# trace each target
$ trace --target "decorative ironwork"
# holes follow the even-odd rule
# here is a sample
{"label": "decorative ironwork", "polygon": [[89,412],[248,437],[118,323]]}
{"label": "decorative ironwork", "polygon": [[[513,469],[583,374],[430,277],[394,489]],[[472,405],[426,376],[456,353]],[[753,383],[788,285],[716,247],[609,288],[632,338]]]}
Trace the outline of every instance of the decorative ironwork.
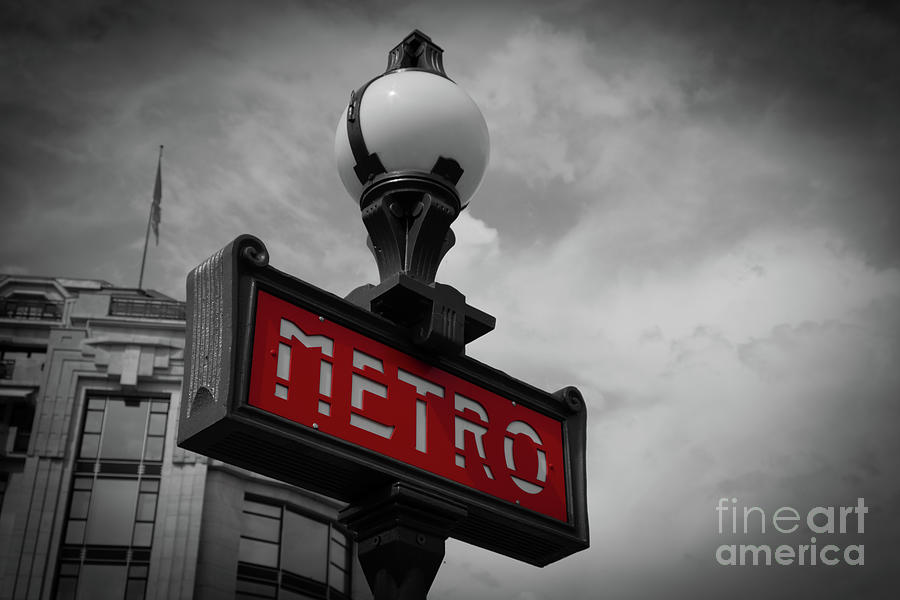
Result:
{"label": "decorative ironwork", "polygon": [[185,320],[185,303],[171,300],[113,297],[110,305],[109,316],[116,316],[156,319]]}
{"label": "decorative ironwork", "polygon": [[433,43],[430,37],[418,30],[414,30],[399,44],[389,52],[388,64],[385,74],[402,69],[416,69],[430,72],[447,78],[442,59],[443,49]]}
{"label": "decorative ironwork", "polygon": [[62,312],[63,303],[60,301],[54,301],[43,299],[4,298],[0,300],[0,318],[30,320],[59,321],[62,317]]}
{"label": "decorative ironwork", "polygon": [[2,359],[0,362],[0,379],[12,379],[15,366],[15,359]]}

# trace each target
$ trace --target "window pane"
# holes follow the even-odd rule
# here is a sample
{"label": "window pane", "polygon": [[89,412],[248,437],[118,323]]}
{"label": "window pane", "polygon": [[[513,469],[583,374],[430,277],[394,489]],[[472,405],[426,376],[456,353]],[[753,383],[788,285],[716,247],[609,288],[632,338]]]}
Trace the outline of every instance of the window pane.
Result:
{"label": "window pane", "polygon": [[156,497],[156,493],[139,493],[136,518],[137,521],[151,521],[155,519]]}
{"label": "window pane", "polygon": [[281,507],[279,506],[267,504],[250,500],[245,498],[244,505],[244,512],[250,512],[277,518],[281,518]]}
{"label": "window pane", "polygon": [[73,600],[75,597],[77,579],[73,577],[60,577],[58,581],[56,600]]}
{"label": "window pane", "polygon": [[79,456],[86,458],[96,458],[98,453],[100,434],[91,434],[85,433],[82,438],[82,441]]}
{"label": "window pane", "polygon": [[142,479],[140,485],[140,492],[155,492],[159,490],[159,480],[151,479]]}
{"label": "window pane", "polygon": [[332,529],[332,538],[330,554],[331,562],[341,568],[347,570],[348,554],[346,543],[346,535],[335,529]]}
{"label": "window pane", "polygon": [[83,544],[85,528],[85,521],[77,520],[69,521],[67,526],[65,542],[67,544]]}
{"label": "window pane", "polygon": [[279,600],[314,600],[314,597],[305,595],[289,590],[282,588],[279,593]]}
{"label": "window pane", "polygon": [[138,481],[122,479],[99,479],[95,482],[88,521],[86,535],[86,544],[121,545],[125,546],[130,545],[138,492]]}
{"label": "window pane", "polygon": [[150,415],[148,426],[148,435],[157,435],[161,436],[165,435],[167,416],[166,414],[155,413]]}
{"label": "window pane", "polygon": [[143,600],[145,592],[146,581],[142,579],[131,579],[127,581],[126,597],[125,595],[126,600]]}
{"label": "window pane", "polygon": [[87,410],[84,427],[84,431],[88,433],[99,433],[101,430],[103,415],[103,411],[95,410]]}
{"label": "window pane", "polygon": [[93,485],[93,478],[89,477],[76,477],[74,481],[73,488],[77,490],[91,490]]}
{"label": "window pane", "polygon": [[104,410],[106,403],[106,398],[93,398],[88,400],[88,409],[95,409]]}
{"label": "window pane", "polygon": [[134,535],[132,543],[133,546],[142,547],[148,547],[152,544],[153,523],[136,523],[134,527]]}
{"label": "window pane", "polygon": [[239,549],[239,560],[250,563],[278,568],[278,544],[242,538],[241,537]]}
{"label": "window pane", "polygon": [[126,585],[126,565],[90,565],[86,565],[82,567],[78,585],[77,600],[121,600],[124,594]]}
{"label": "window pane", "polygon": [[148,566],[144,565],[132,565],[129,569],[129,577],[142,578],[146,578],[148,573]]}
{"label": "window pane", "polygon": [[100,458],[109,459],[118,459],[141,460],[149,403],[110,399],[107,404],[104,426],[102,446],[100,450]]}
{"label": "window pane", "polygon": [[87,517],[91,493],[90,491],[77,490],[73,491],[69,516],[75,519],[86,519]]}
{"label": "window pane", "polygon": [[163,455],[164,441],[164,437],[148,437],[146,441],[146,445],[144,453],[144,459],[157,461],[162,459]]}
{"label": "window pane", "polygon": [[321,582],[325,582],[326,568],[326,554],[329,528],[327,524],[309,519],[286,509],[284,517],[284,525],[282,543],[282,568],[296,574],[308,577]]}
{"label": "window pane", "polygon": [[331,565],[329,571],[329,586],[341,592],[346,592],[346,582],[347,580],[345,571],[336,567],[335,565]]}
{"label": "window pane", "polygon": [[155,413],[167,413],[169,408],[169,402],[165,401],[152,401],[152,406],[151,411]]}
{"label": "window pane", "polygon": [[270,598],[275,598],[277,589],[275,585],[259,582],[237,579],[236,591],[240,594],[243,593]]}
{"label": "window pane", "polygon": [[280,519],[276,519],[248,513],[243,513],[241,535],[244,536],[277,543],[279,540],[281,523]]}

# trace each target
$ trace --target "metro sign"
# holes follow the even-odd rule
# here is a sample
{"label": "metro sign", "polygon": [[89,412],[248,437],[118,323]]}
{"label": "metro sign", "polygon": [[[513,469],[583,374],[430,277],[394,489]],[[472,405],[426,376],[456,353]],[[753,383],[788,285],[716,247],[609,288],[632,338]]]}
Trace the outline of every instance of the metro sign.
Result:
{"label": "metro sign", "polygon": [[418,486],[465,505],[467,515],[450,536],[541,566],[588,546],[584,466],[585,409],[574,387],[551,396],[469,358],[430,356],[408,342],[408,333],[387,320],[267,266],[265,247],[255,237],[242,236],[194,270],[188,278],[188,360],[178,437],[180,446],[346,501],[356,501],[396,480]]}
{"label": "metro sign", "polygon": [[494,496],[512,502],[565,522],[566,518],[564,452],[560,422],[325,319],[262,290],[258,292],[249,397],[249,405]]}

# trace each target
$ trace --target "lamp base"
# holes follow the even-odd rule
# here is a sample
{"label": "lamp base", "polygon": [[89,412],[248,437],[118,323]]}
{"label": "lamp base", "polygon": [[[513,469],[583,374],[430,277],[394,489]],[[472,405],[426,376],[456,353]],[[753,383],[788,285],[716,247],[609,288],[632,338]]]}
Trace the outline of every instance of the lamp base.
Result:
{"label": "lamp base", "polygon": [[445,554],[445,542],[454,526],[467,515],[464,506],[415,487],[397,482],[386,489],[379,490],[366,501],[353,504],[341,511],[339,518],[353,533],[358,545],[358,558],[375,600],[425,600]]}
{"label": "lamp base", "polygon": [[407,172],[393,172],[378,177],[366,187],[360,200],[361,216],[368,233],[368,244],[376,261],[382,282],[397,272],[403,273],[427,284],[433,283],[440,261],[456,241],[450,226],[461,210],[459,198],[454,188],[444,177],[431,173]]}

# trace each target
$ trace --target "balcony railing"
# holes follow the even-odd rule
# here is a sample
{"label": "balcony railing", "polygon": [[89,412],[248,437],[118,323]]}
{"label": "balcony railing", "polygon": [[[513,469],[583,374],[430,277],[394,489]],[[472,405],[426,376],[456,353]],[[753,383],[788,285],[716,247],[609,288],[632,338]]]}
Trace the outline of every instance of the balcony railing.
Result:
{"label": "balcony railing", "polygon": [[0,318],[30,320],[57,321],[61,320],[63,311],[63,302],[38,299],[5,298],[0,300]]}
{"label": "balcony railing", "polygon": [[119,298],[113,297],[110,304],[110,316],[130,317],[156,319],[185,320],[185,303],[179,301],[136,298]]}
{"label": "balcony railing", "polygon": [[0,379],[12,379],[16,361],[13,359],[0,359]]}

